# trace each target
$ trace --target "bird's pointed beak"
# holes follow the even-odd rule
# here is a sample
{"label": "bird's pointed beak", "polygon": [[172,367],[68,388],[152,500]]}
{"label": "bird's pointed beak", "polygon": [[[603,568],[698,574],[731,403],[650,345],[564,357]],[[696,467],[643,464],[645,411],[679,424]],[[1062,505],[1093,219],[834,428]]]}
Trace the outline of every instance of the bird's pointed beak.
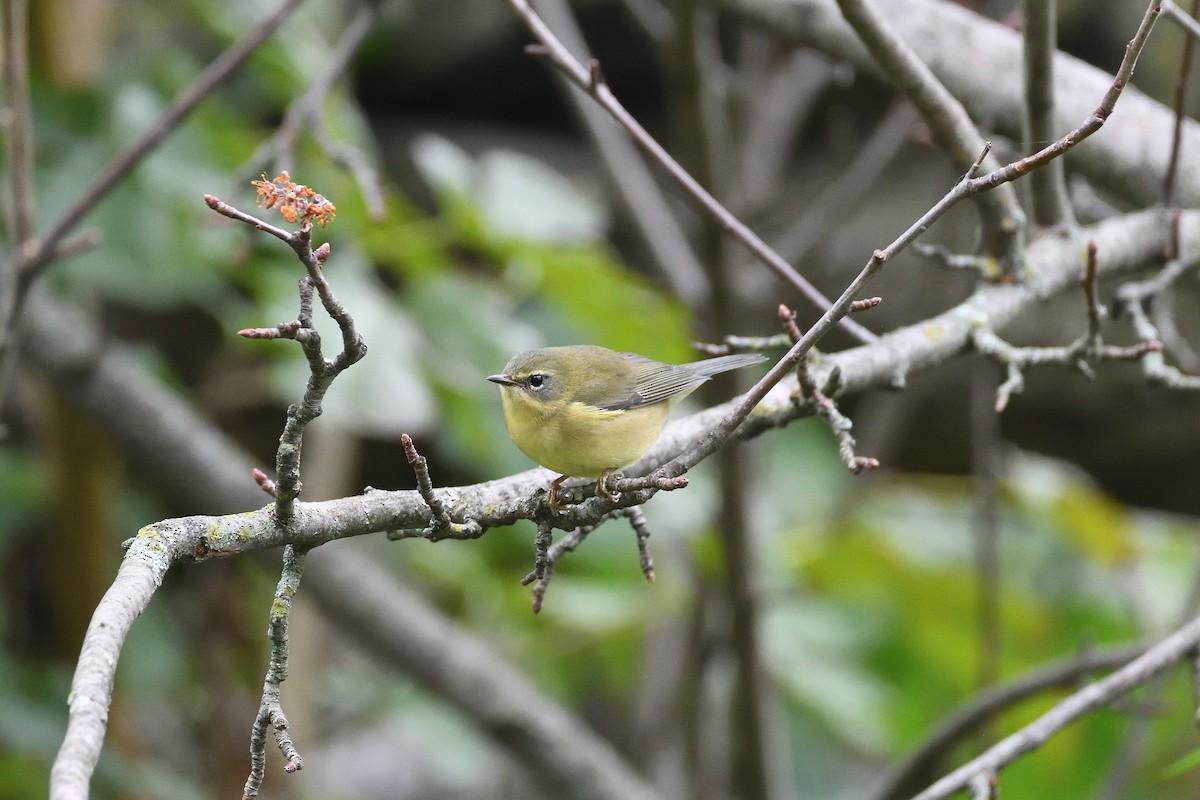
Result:
{"label": "bird's pointed beak", "polygon": [[495,374],[487,377],[488,381],[505,386],[517,386],[520,384],[511,378],[506,374]]}

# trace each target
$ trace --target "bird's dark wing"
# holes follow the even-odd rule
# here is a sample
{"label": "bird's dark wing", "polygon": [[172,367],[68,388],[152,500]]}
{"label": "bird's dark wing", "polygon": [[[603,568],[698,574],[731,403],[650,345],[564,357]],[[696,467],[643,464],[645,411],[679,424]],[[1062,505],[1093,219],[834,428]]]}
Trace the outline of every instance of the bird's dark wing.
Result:
{"label": "bird's dark wing", "polygon": [[676,365],[655,361],[634,353],[619,353],[620,357],[627,359],[632,369],[630,384],[616,396],[607,396],[602,403],[592,403],[597,407],[609,410],[619,410],[635,408],[660,402],[681,399],[715,375],[725,371],[751,365],[766,360],[763,356],[756,354],[739,354],[708,359],[681,365]]}
{"label": "bird's dark wing", "polygon": [[625,397],[614,399],[602,407],[612,410],[629,409],[652,404],[678,397],[690,392],[707,380],[708,376],[697,372],[686,366],[673,365],[655,361],[633,353],[620,354],[629,360],[633,369],[633,382],[632,391]]}

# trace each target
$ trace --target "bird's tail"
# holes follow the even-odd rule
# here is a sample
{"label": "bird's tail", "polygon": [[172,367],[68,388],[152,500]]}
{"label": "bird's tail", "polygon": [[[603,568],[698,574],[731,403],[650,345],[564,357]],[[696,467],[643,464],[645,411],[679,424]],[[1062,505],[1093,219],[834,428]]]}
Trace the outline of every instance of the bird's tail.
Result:
{"label": "bird's tail", "polygon": [[744,353],[715,357],[682,365],[695,372],[708,377],[728,371],[760,363],[768,359],[761,354],[755,353]]}

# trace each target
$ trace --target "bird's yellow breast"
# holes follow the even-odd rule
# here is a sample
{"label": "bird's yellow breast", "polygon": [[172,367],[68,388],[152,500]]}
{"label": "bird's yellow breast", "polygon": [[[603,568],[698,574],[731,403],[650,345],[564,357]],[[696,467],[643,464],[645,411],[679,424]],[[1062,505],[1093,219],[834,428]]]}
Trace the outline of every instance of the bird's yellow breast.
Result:
{"label": "bird's yellow breast", "polygon": [[618,469],[633,463],[653,446],[667,418],[668,404],[663,402],[626,410],[604,410],[567,400],[551,403],[532,400],[515,387],[503,386],[501,393],[505,422],[510,437],[525,454],[544,467],[568,476],[596,478],[606,469]]}

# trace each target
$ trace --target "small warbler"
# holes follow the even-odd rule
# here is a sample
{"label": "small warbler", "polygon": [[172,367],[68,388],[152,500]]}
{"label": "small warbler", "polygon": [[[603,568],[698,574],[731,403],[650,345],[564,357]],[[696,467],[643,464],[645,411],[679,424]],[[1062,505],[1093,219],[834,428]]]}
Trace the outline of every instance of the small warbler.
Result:
{"label": "small warbler", "polygon": [[658,362],[633,353],[620,353],[599,346],[578,345],[542,348],[518,354],[510,360],[501,374],[488,376],[488,380],[500,385],[505,425],[514,443],[536,463],[562,474],[551,483],[549,501],[552,512],[558,512],[558,491],[562,482],[571,476],[597,479],[597,494],[613,498],[606,481],[619,469],[636,461],[654,445],[667,419],[668,409],[715,374],[765,361],[760,354],[735,354],[679,365]]}

